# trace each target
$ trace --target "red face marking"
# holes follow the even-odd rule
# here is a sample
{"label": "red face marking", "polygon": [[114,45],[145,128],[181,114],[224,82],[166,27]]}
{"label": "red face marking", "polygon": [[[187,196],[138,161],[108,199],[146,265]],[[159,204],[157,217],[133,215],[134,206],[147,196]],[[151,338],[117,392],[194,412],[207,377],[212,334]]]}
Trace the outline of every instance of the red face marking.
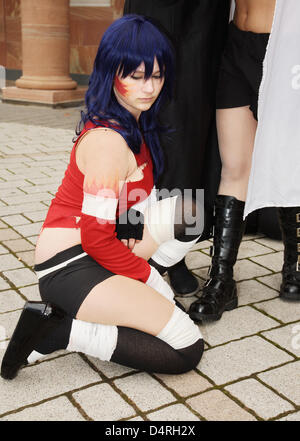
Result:
{"label": "red face marking", "polygon": [[114,82],[116,89],[122,96],[126,97],[128,93],[128,89],[124,84],[119,78],[117,75],[115,78],[115,82]]}

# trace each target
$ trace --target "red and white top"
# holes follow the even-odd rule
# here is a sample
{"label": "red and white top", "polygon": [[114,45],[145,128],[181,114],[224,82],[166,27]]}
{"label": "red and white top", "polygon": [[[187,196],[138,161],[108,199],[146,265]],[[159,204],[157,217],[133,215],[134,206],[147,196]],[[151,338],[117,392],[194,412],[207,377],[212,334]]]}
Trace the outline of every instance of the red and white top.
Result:
{"label": "red and white top", "polygon": [[[50,206],[42,228],[80,228],[81,234],[81,241],[84,251],[105,268],[116,274],[123,275],[135,279],[146,282],[150,274],[150,266],[147,261],[137,256],[122,243],[116,236],[115,221],[123,212],[146,200],[150,195],[153,188],[153,165],[150,152],[144,142],[141,147],[140,154],[134,154],[138,167],[142,166],[143,177],[140,181],[125,182],[118,196],[113,196],[108,192],[100,195],[90,194],[83,191],[84,176],[79,169],[76,163],[76,147],[80,139],[88,130],[99,127],[88,121],[76,141],[70,155],[70,161],[61,184]],[[107,127],[113,128],[107,124]]]}

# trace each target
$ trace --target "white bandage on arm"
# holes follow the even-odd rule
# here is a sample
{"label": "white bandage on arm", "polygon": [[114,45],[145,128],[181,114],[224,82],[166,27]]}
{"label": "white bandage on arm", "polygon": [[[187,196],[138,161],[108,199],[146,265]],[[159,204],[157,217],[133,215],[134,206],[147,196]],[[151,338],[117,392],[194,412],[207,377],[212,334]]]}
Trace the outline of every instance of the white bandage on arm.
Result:
{"label": "white bandage on arm", "polygon": [[192,345],[202,338],[202,336],[198,326],[190,319],[189,315],[184,312],[179,308],[175,306],[173,313],[170,319],[164,328],[160,332],[157,336],[159,338],[167,343],[175,349],[182,349]]}

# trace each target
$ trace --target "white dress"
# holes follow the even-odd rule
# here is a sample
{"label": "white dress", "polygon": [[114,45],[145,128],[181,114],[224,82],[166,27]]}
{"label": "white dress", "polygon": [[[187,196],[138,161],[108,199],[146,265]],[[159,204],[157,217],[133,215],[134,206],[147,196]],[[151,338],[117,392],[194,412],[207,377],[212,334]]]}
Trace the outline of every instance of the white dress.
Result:
{"label": "white dress", "polygon": [[263,76],[259,91],[258,108],[258,123],[252,160],[252,165],[244,214],[244,218],[251,212],[259,208],[275,206],[282,207],[300,206],[300,64],[300,0],[277,0],[275,10],[272,28],[263,65]]}

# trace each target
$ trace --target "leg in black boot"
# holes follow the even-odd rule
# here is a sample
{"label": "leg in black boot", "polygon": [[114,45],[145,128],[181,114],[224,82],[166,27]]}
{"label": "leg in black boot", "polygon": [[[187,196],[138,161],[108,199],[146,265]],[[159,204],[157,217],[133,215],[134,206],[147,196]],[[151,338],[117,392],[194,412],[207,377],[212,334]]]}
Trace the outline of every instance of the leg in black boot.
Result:
{"label": "leg in black boot", "polygon": [[279,222],[282,233],[282,237],[284,245],[284,264],[282,270],[282,282],[279,295],[281,299],[300,301],[300,207],[287,207],[285,208],[278,208],[278,214]]}
{"label": "leg in black boot", "polygon": [[20,368],[27,363],[27,358],[31,352],[35,349],[38,344],[49,331],[63,320],[64,314],[60,309],[48,303],[38,302],[27,302],[21,314],[21,315],[3,358],[1,368],[1,376],[5,379],[13,379],[17,374]]}
{"label": "leg in black boot", "polygon": [[183,297],[190,297],[194,295],[198,292],[199,288],[199,284],[196,278],[188,269],[185,263],[184,259],[168,269],[168,273],[171,286],[176,296]]}
{"label": "leg in black boot", "polygon": [[203,293],[199,300],[191,304],[189,312],[190,317],[195,321],[210,320],[219,320],[224,311],[233,309],[237,307],[238,303],[236,284],[233,278],[233,267],[236,261],[239,247],[245,230],[245,221],[243,221],[244,203],[231,196],[218,195],[216,199],[215,208],[214,235],[214,244],[211,249],[212,259],[212,263],[209,272],[210,279],[205,282]]}

